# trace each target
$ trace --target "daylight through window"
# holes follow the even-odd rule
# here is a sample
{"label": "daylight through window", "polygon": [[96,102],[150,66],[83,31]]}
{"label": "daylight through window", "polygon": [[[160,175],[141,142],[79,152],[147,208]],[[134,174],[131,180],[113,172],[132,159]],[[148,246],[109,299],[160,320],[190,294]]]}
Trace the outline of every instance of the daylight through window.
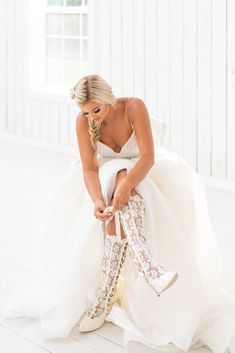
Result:
{"label": "daylight through window", "polygon": [[46,51],[47,55],[46,59],[47,67],[47,85],[52,86],[69,87],[74,84],[77,78],[83,75],[87,68],[88,62],[88,7],[87,0],[47,0],[46,17]]}

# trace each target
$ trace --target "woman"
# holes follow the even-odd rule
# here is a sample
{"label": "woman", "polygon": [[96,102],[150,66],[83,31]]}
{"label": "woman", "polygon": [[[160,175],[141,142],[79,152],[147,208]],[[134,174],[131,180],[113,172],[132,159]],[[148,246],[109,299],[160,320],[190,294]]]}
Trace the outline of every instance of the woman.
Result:
{"label": "woman", "polygon": [[[77,133],[79,149],[81,157],[85,182],[95,206],[94,211],[96,218],[103,222],[110,216],[118,211],[116,218],[120,217],[122,224],[121,239],[115,234],[120,230],[115,228],[114,218],[108,223],[105,240],[102,278],[98,292],[93,303],[80,323],[79,331],[89,331],[99,328],[104,322],[106,316],[111,307],[111,302],[114,297],[118,278],[128,244],[134,259],[147,282],[158,294],[173,284],[179,275],[173,271],[167,271],[153,259],[147,246],[146,235],[143,228],[144,224],[144,203],[142,197],[135,191],[135,187],[147,174],[154,164],[154,144],[147,110],[142,100],[135,98],[115,98],[104,80],[97,76],[86,78],[80,80],[72,91],[72,96],[81,109],[81,113],[77,116]],[[99,181],[99,168],[94,158],[97,140],[107,146],[118,154],[122,151],[122,146],[127,145],[133,133],[137,136],[140,158],[134,167],[127,175],[127,169],[123,168],[118,171],[114,167],[114,171],[117,175],[117,180],[112,191],[111,199],[104,201]],[[106,208],[106,201],[111,204],[113,208]],[[114,174],[110,168],[110,175]]]}
{"label": "woman", "polygon": [[187,163],[178,155],[154,144],[149,116],[143,100],[136,98],[115,98],[109,84],[97,74],[82,77],[71,91],[71,96],[80,109],[76,122],[76,128],[81,161],[76,160],[56,188],[52,198],[51,210],[48,216],[41,251],[41,258],[44,274],[32,284],[12,294],[7,302],[5,317],[27,316],[39,318],[46,338],[67,337],[75,324],[81,332],[91,331],[101,327],[106,319],[123,328],[126,348],[136,351],[138,344],[144,344],[146,349],[170,352],[185,351],[205,345],[217,353],[224,353],[235,333],[235,299],[222,288],[222,268],[221,257],[208,214],[204,186],[199,177]]}

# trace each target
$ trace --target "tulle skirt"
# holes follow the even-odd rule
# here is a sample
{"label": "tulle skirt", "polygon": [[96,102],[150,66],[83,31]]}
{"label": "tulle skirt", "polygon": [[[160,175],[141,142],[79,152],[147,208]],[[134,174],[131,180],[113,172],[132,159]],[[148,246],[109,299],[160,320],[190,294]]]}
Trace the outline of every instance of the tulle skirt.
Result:
{"label": "tulle skirt", "polygon": [[[146,352],[175,352],[186,351],[205,344],[216,353],[224,353],[235,333],[235,293],[228,293],[222,286],[223,267],[221,255],[209,216],[204,185],[198,174],[179,155],[164,148],[158,147],[154,164],[148,174],[135,188],[144,200],[146,210],[145,215],[145,228],[149,246],[152,256],[167,269],[177,271],[179,276],[175,284],[158,297],[146,283],[134,265],[129,249],[118,287],[118,300],[113,306],[106,319],[123,328],[125,347],[131,353],[143,351],[143,345]],[[95,218],[93,213],[94,205],[84,183],[81,161],[75,159],[52,192],[40,250],[42,273],[25,287],[9,294],[3,314],[4,320],[23,316],[36,317],[40,320],[45,339],[59,337],[67,337],[91,302],[94,295],[101,268],[104,242],[105,224]],[[103,196],[107,206],[109,205],[117,171],[126,168],[128,173],[139,158],[104,158],[99,169],[99,177]]]}

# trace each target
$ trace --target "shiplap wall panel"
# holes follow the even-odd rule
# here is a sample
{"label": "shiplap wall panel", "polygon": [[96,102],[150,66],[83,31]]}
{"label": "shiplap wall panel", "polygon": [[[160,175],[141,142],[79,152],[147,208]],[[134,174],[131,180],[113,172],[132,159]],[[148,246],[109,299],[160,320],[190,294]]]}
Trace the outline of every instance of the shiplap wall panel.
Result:
{"label": "shiplap wall panel", "polygon": [[166,122],[166,126],[164,139],[163,144],[165,147],[169,146],[170,134],[170,122],[169,118],[170,114],[170,69],[169,71],[170,63],[170,30],[169,26],[170,16],[170,7],[169,0],[165,0],[163,1],[159,1],[157,7],[156,24],[157,22],[157,39],[156,43],[157,47],[157,74],[156,78],[157,84],[157,95],[156,99],[157,103],[156,110],[151,113],[154,114],[159,118]]}
{"label": "shiplap wall panel", "polygon": [[100,0],[99,5],[99,9],[100,17],[96,19],[99,23],[100,32],[103,34],[99,37],[100,62],[102,63],[102,64],[100,68],[100,75],[108,82],[110,82],[111,77],[111,73],[110,62],[111,64],[110,56],[111,50],[110,52],[111,42],[111,35],[110,28],[111,24],[110,13],[110,1],[108,0]]}
{"label": "shiplap wall panel", "polygon": [[50,141],[50,123],[49,106],[49,102],[45,100],[42,100],[41,107],[41,137],[43,141]]}
{"label": "shiplap wall panel", "polygon": [[16,134],[19,136],[23,136],[24,134],[23,127],[24,129],[24,115],[25,117],[24,110],[24,98],[23,91],[19,90],[17,92],[16,90],[16,95],[15,108],[17,116],[16,121]]}
{"label": "shiplap wall panel", "polygon": [[[97,29],[97,23],[99,20],[97,12],[97,0],[89,0],[88,3],[88,14],[89,12],[88,21],[88,58],[89,56],[88,68],[91,73],[95,73],[99,71],[100,69],[100,62],[96,61],[100,59],[99,58],[97,54],[97,51],[100,50],[98,39],[99,31],[97,34],[97,31],[99,27]],[[94,38],[91,41],[90,38]]]}
{"label": "shiplap wall panel", "polygon": [[228,6],[227,10],[228,36],[228,58],[227,62],[228,66],[228,83],[227,87],[228,91],[227,102],[227,174],[228,180],[235,180],[235,43],[235,39],[234,41],[235,35],[235,0],[228,0],[227,2]]}
{"label": "shiplap wall panel", "polygon": [[16,18],[16,1],[12,0],[8,0],[6,3],[7,33],[7,51],[6,55],[7,61],[7,65],[6,69],[7,75],[7,90],[6,88],[7,96],[7,130],[12,133],[16,133],[16,112],[15,108],[16,86],[16,73],[17,65],[15,45],[16,43],[16,36],[15,38],[16,30],[15,26],[16,24],[15,20]]}
{"label": "shiplap wall panel", "polygon": [[197,30],[196,3],[194,0],[188,0],[183,3],[183,76],[183,149],[183,156],[191,165],[196,170],[196,160],[197,156],[196,145],[197,138],[196,131],[196,121],[197,117],[196,112],[197,108],[196,99],[196,92],[197,84],[196,79],[197,75],[196,44],[196,28]]}
{"label": "shiplap wall panel", "polygon": [[5,131],[7,127],[6,124],[6,83],[7,85],[6,78],[6,25],[6,6],[5,2],[0,2],[0,131]]}
{"label": "shiplap wall panel", "polygon": [[32,130],[32,118],[33,112],[31,104],[31,99],[26,96],[24,102],[25,109],[24,124],[24,136],[31,138],[32,136],[33,131]]}
{"label": "shiplap wall panel", "polygon": [[182,37],[183,29],[183,19],[182,15],[183,5],[183,1],[181,0],[176,1],[170,0],[170,142],[170,148],[182,155],[183,153],[183,83],[183,35]]}
{"label": "shiplap wall panel", "polygon": [[0,109],[0,131],[5,131],[6,129],[6,101],[5,103],[6,97],[6,75],[5,71],[6,63],[6,55],[5,57],[6,51],[5,49],[6,45],[6,12],[5,3],[1,2],[0,3],[0,53],[2,53],[0,56]]}
{"label": "shiplap wall panel", "polygon": [[197,56],[198,60],[197,75],[197,148],[198,152],[197,161],[197,169],[201,174],[210,175],[211,171],[211,118],[211,93],[212,95],[211,86],[211,0],[198,0],[197,19],[198,23],[197,40]]}
{"label": "shiplap wall panel", "polygon": [[136,0],[133,2],[134,24],[134,34],[133,38],[134,46],[134,58],[133,62],[134,70],[134,90],[131,94],[142,99],[145,99],[145,85],[144,87],[145,79],[145,55],[144,57],[145,49],[145,6],[144,8],[145,2],[142,0]]}
{"label": "shiplap wall panel", "polygon": [[41,101],[36,99],[37,98],[31,98],[30,101],[29,105],[30,105],[31,116],[31,120],[30,121],[31,125],[32,137],[36,139],[40,139],[41,133],[41,122],[40,115],[41,117],[40,111],[41,109],[40,104],[41,106]]}
{"label": "shiplap wall panel", "polygon": [[212,37],[211,41],[212,51],[212,57],[211,70],[212,76],[211,81],[212,93],[211,91],[212,103],[211,111],[212,115],[211,138],[211,153],[212,173],[215,177],[222,178],[226,178],[226,100],[226,67],[227,63],[226,42],[226,2],[223,0],[212,0]]}
{"label": "shiplap wall panel", "polygon": [[[101,71],[105,70],[104,65],[101,61],[102,59],[102,47],[103,35],[106,35],[103,33],[102,26],[102,22],[106,20],[103,16],[104,14],[102,10],[102,8],[97,1],[93,0],[91,1],[91,5],[89,1],[89,9],[93,8],[93,10],[91,14],[91,19],[89,14],[88,19],[89,22],[88,27],[88,35],[93,38],[92,43],[88,39],[90,51],[89,53],[90,55],[89,59],[92,66],[93,64],[93,69],[91,73],[95,73],[99,72],[101,76]],[[93,51],[92,49],[92,45],[94,46]],[[91,55],[93,55],[92,59]]]}
{"label": "shiplap wall panel", "polygon": [[69,109],[68,104],[62,103],[60,103],[59,111],[60,117],[59,115],[60,123],[60,143],[65,146],[69,144]]}
{"label": "shiplap wall panel", "polygon": [[54,143],[59,143],[59,133],[60,125],[59,120],[60,122],[59,115],[59,108],[58,110],[59,103],[50,102],[50,110],[49,108],[50,113],[50,117],[51,127],[50,125],[51,133],[51,141]]}
{"label": "shiplap wall panel", "polygon": [[79,110],[78,106],[74,105],[75,104],[70,104],[69,107],[69,117],[68,121],[69,125],[69,145],[72,146],[76,147],[77,145],[76,128],[76,118],[78,114]]}
{"label": "shiplap wall panel", "polygon": [[157,90],[157,67],[158,67],[157,63],[158,59],[157,50],[158,46],[157,45],[158,41],[156,33],[157,33],[157,23],[156,19],[157,15],[157,2],[154,0],[145,0],[145,49],[144,53],[145,57],[144,59],[146,64],[145,65],[145,80],[144,84],[145,90],[145,102],[150,112],[157,111],[157,99],[158,95]]}
{"label": "shiplap wall panel", "polygon": [[122,1],[110,0],[110,39],[111,37],[110,46],[110,54],[111,52],[110,59],[111,59],[110,64],[110,72],[111,82],[113,89],[114,94],[118,96],[122,96],[122,81],[123,83],[122,74],[122,34],[123,36],[122,29]]}
{"label": "shiplap wall panel", "polygon": [[[116,96],[136,96],[144,99],[150,114],[166,121],[166,130],[163,145],[181,154],[193,168],[200,173],[235,181],[235,48],[234,40],[235,32],[235,0],[101,0],[88,0],[89,21],[88,34],[89,72],[100,74],[110,83]],[[31,92],[28,87],[28,59],[30,50],[27,32],[28,14],[26,10],[28,0],[1,2],[0,41],[1,50],[0,57],[0,71],[2,79],[0,83],[0,129],[11,133],[66,146],[77,147],[75,121],[79,108],[67,98],[43,92]],[[4,15],[4,5],[7,11]]]}
{"label": "shiplap wall panel", "polygon": [[24,47],[24,40],[21,39],[25,37],[24,29],[25,15],[24,17],[25,11],[25,1],[23,0],[21,1],[16,1],[15,4],[15,62],[14,66],[16,66],[15,77],[15,84],[16,82],[15,91],[15,116],[17,116],[15,123],[15,130],[16,134],[22,136],[23,134],[24,105],[24,94],[23,96],[25,79],[24,74],[24,54],[25,56]]}
{"label": "shiplap wall panel", "polygon": [[22,92],[24,89],[25,79],[24,75],[25,53],[24,42],[25,44],[25,35],[26,35],[25,31],[28,27],[25,27],[25,17],[26,13],[25,0],[20,0],[22,1],[15,1],[15,63],[16,69],[15,73],[16,87],[16,91],[18,91]]}
{"label": "shiplap wall panel", "polygon": [[123,78],[122,76],[123,84],[123,96],[129,96],[130,92],[134,92],[134,82],[135,72],[133,64],[134,60],[134,19],[133,8],[135,0],[131,0],[127,1],[123,0],[122,13],[123,34],[122,43],[122,49],[123,53],[122,58],[122,62],[123,72],[122,70]]}

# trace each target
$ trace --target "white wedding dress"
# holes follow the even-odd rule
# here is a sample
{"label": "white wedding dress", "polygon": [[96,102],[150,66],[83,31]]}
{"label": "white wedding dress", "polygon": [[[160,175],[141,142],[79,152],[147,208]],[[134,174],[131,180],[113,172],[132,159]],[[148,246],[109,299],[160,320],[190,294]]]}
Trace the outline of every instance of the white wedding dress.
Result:
{"label": "white wedding dress", "polygon": [[[166,269],[178,271],[179,277],[175,284],[158,297],[139,274],[128,251],[118,289],[119,298],[106,319],[123,328],[125,347],[129,352],[177,352],[186,351],[206,344],[214,353],[224,353],[235,334],[235,294],[226,292],[222,286],[223,269],[221,256],[209,217],[203,181],[179,155],[160,146],[155,146],[155,163],[147,175],[136,187],[137,192],[143,197],[146,209],[145,228],[151,253]],[[41,276],[26,287],[10,294],[5,307],[4,320],[21,316],[38,317],[45,338],[66,337],[89,305],[94,295],[101,268],[105,228],[103,223],[93,216],[93,203],[84,183],[80,159],[75,159],[55,189],[52,196],[47,220],[45,224],[40,256],[43,271]],[[121,169],[126,168],[128,172],[139,158],[139,151],[134,129],[132,135],[118,154],[102,142],[98,142],[98,157],[100,161],[99,175],[104,201],[109,205],[116,174]]]}

